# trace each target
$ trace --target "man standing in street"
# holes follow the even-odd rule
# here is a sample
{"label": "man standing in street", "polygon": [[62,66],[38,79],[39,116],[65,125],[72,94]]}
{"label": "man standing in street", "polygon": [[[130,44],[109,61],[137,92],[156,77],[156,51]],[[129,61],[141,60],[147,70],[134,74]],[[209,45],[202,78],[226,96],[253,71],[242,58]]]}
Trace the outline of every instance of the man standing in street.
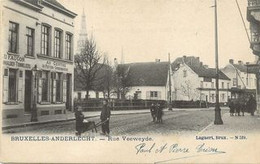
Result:
{"label": "man standing in street", "polygon": [[109,126],[110,115],[111,115],[110,109],[108,105],[108,101],[107,100],[103,100],[103,107],[102,109],[100,118],[102,123],[102,134],[105,135],[109,135],[110,131]]}

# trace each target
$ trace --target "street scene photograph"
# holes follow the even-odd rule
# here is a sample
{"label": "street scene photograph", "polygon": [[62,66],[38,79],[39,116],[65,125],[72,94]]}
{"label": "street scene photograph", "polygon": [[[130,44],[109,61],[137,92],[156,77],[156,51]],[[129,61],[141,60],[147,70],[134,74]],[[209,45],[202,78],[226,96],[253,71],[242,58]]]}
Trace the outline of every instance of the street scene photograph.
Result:
{"label": "street scene photograph", "polygon": [[201,135],[232,134],[246,135],[260,133],[260,24],[260,0],[149,0],[103,0],[2,0],[1,5],[1,33],[2,39],[1,50],[3,54],[1,59],[2,69],[2,132],[4,136],[35,135],[49,135],[109,137],[126,135],[131,136],[157,136],[186,135],[196,136],[199,140]]}

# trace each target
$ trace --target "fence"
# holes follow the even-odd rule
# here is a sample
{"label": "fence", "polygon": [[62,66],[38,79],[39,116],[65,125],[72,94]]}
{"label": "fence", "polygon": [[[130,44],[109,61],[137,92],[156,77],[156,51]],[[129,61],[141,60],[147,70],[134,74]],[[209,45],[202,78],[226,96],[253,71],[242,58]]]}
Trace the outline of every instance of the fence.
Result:
{"label": "fence", "polygon": [[[152,103],[159,103],[164,107],[166,107],[167,104],[166,101],[160,100],[124,100],[112,99],[109,103],[110,107],[111,105],[112,110],[132,110],[145,109],[149,109]],[[103,99],[90,99],[86,100],[75,100],[74,102],[75,106],[81,106],[83,109],[83,111],[97,111],[101,110],[103,104],[102,103]]]}

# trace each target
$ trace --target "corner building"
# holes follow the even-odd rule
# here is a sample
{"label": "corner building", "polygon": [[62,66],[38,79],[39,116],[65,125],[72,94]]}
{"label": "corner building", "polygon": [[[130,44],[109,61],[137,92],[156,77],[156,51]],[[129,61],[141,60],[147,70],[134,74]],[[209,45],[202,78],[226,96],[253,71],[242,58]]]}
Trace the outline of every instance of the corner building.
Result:
{"label": "corner building", "polygon": [[2,2],[2,23],[1,27],[2,37],[2,50],[3,56],[2,65],[3,73],[2,77],[3,81],[2,92],[3,119],[21,117],[27,114],[31,114],[33,109],[33,103],[36,102],[37,112],[37,116],[67,113],[65,111],[72,111],[73,107],[73,99],[72,95],[74,78],[73,75],[74,70],[73,55],[74,19],[77,15],[66,8],[56,0],[7,0]]}

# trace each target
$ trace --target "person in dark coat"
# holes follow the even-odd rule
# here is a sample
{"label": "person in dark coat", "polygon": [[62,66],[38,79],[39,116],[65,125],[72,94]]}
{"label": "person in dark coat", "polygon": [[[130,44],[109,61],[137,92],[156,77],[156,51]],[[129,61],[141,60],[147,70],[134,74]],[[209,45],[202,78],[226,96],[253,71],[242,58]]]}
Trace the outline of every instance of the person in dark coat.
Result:
{"label": "person in dark coat", "polygon": [[235,115],[236,115],[240,116],[241,106],[241,105],[239,101],[240,100],[236,100],[234,103],[235,109]]}
{"label": "person in dark coat", "polygon": [[234,102],[231,100],[229,100],[230,116],[234,116],[235,106],[234,107]]}
{"label": "person in dark coat", "polygon": [[102,134],[109,135],[110,131],[109,126],[109,122],[111,113],[110,108],[108,105],[108,101],[106,100],[104,100],[103,103],[103,107],[102,109],[100,118],[102,123],[101,128],[102,126]]}
{"label": "person in dark coat", "polygon": [[247,105],[248,109],[252,116],[254,116],[254,113],[256,109],[256,101],[253,95],[251,95],[247,103]]}
{"label": "person in dark coat", "polygon": [[152,103],[150,109],[151,114],[153,121],[151,122],[155,122],[156,120],[156,109],[154,108],[156,108],[154,104],[155,103]]}
{"label": "person in dark coat", "polygon": [[162,123],[162,116],[163,114],[162,107],[158,102],[156,106],[157,110],[156,108],[157,116],[157,121],[158,123]]}
{"label": "person in dark coat", "polygon": [[78,107],[77,107],[75,112],[76,126],[76,135],[81,135],[81,133],[83,132],[84,126],[84,122],[83,124],[84,118],[84,116],[82,112],[82,107],[80,106]]}

